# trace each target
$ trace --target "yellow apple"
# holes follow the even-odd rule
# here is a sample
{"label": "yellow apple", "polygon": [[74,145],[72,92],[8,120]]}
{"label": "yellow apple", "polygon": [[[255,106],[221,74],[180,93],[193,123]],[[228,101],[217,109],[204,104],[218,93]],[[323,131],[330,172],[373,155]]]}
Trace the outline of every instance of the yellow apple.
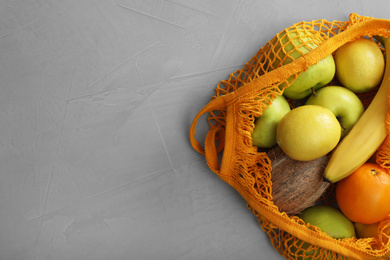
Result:
{"label": "yellow apple", "polygon": [[361,38],[345,44],[338,49],[335,54],[336,72],[336,76],[342,85],[350,89],[356,93],[364,93],[374,88],[381,83],[383,77],[385,66],[384,57],[378,45],[374,42],[365,38]]}

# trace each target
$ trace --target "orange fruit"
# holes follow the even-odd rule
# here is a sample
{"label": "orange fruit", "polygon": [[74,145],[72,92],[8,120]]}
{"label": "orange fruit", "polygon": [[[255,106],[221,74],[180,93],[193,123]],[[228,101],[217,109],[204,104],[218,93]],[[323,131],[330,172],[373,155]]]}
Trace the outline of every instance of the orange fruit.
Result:
{"label": "orange fruit", "polygon": [[365,224],[372,224],[381,221],[390,214],[390,173],[385,169],[376,164],[370,163],[365,163],[352,174],[338,182],[336,188],[336,199],[339,207],[345,216],[354,222]]}

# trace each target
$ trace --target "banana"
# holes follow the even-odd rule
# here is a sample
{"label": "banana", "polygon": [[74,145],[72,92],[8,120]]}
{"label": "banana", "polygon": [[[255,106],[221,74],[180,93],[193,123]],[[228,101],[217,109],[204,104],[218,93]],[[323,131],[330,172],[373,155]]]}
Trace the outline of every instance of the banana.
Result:
{"label": "banana", "polygon": [[369,106],[355,125],[347,135],[334,150],[324,172],[324,178],[333,183],[338,181],[348,176],[367,161],[377,150],[387,136],[386,123],[385,124],[388,108],[388,96],[390,80],[390,37],[387,38],[379,37],[377,39],[381,41],[385,48],[385,58],[386,64],[385,71],[381,85],[377,93]]}

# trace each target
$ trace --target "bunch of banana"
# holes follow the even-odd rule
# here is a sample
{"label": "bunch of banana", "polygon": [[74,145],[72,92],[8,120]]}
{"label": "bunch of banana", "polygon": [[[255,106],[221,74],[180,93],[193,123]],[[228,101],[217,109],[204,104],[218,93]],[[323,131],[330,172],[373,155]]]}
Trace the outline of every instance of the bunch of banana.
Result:
{"label": "bunch of banana", "polygon": [[388,96],[390,80],[390,37],[388,38],[378,37],[377,39],[381,41],[385,48],[385,54],[386,66],[384,76],[380,87],[376,95],[369,106],[359,120],[344,139],[340,143],[335,149],[325,170],[324,177],[332,183],[336,182],[346,177],[351,174],[371,157],[379,147],[387,136],[386,125],[386,117],[388,109]]}

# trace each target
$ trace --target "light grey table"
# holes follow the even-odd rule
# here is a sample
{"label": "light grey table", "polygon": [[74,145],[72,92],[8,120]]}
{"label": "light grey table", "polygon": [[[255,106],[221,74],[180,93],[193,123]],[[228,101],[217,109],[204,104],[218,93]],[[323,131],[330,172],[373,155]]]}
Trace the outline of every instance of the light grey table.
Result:
{"label": "light grey table", "polygon": [[337,1],[301,0],[297,1],[219,0],[13,0],[2,0],[0,6],[0,260],[95,260],[156,259],[160,260],[245,259],[283,259],[276,251],[239,194],[209,170],[203,156],[194,151],[189,143],[188,131],[193,118],[214,93],[214,87],[253,56],[274,34],[299,21],[316,19],[347,20],[350,13],[390,19],[390,1]]}

